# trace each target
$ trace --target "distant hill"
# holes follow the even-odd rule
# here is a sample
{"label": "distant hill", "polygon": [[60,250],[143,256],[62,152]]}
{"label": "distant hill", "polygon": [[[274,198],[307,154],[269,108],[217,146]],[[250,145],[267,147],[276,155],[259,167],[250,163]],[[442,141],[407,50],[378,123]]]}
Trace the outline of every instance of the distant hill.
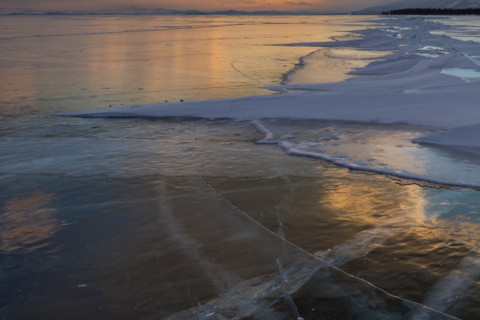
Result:
{"label": "distant hill", "polygon": [[198,14],[202,14],[203,12],[196,10],[185,10],[181,11],[159,8],[144,8],[132,6],[125,8],[121,9],[105,10],[58,10],[42,11],[27,9],[0,9],[0,15],[91,15],[89,14],[96,15],[179,15]]}
{"label": "distant hill", "polygon": [[78,11],[69,10],[47,11],[39,11],[28,9],[0,9],[0,15],[310,15],[323,14],[318,12],[310,12],[306,11],[302,12],[272,11],[244,11],[232,10],[216,11],[186,10],[175,10],[159,8],[144,8],[131,6],[127,8],[114,10],[95,10],[90,11],[86,10]]}
{"label": "distant hill", "polygon": [[442,8],[455,9],[476,8],[480,8],[480,0],[402,0],[386,5],[371,7],[365,9],[360,11],[354,12],[354,14],[381,14],[382,12],[401,9],[410,8]]}

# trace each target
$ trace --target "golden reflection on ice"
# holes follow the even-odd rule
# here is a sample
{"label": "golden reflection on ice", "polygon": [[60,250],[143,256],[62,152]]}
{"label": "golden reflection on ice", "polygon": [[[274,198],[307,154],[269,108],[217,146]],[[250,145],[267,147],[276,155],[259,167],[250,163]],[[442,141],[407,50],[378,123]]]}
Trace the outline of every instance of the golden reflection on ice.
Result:
{"label": "golden reflection on ice", "polygon": [[[21,22],[38,24],[28,27],[36,33],[10,34],[14,38],[0,42],[2,80],[0,84],[0,104],[12,105],[12,112],[26,105],[64,110],[66,104],[74,110],[113,106],[169,101],[226,98],[272,93],[264,86],[279,84],[286,73],[293,69],[301,57],[315,51],[316,47],[300,46],[283,46],[289,43],[331,41],[331,37],[346,35],[352,28],[353,17],[212,17],[169,17],[114,17],[84,20],[79,27],[69,19],[60,20],[41,17],[31,20],[4,18],[12,30]],[[369,24],[362,22],[359,26]]]}
{"label": "golden reflection on ice", "polygon": [[6,252],[21,250],[27,251],[35,251],[48,245],[48,239],[59,230],[59,224],[57,220],[54,216],[56,210],[51,207],[51,203],[54,199],[54,195],[37,191],[27,196],[8,200],[3,207],[3,213],[0,217],[0,250]]}
{"label": "golden reflection on ice", "polygon": [[[361,182],[341,184],[334,189],[327,189],[324,196],[321,200],[322,206],[326,206],[343,216],[341,217],[362,221],[366,224],[375,226],[382,225],[416,225],[425,223],[430,221],[426,215],[425,210],[427,203],[422,187],[415,185],[402,186],[370,183]],[[386,187],[393,190],[385,190]]]}

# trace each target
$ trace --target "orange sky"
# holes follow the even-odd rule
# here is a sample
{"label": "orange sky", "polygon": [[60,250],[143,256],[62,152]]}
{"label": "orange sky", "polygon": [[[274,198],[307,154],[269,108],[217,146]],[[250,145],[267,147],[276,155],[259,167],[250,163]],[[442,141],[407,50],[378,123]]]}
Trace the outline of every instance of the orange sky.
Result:
{"label": "orange sky", "polygon": [[202,1],[194,0],[0,0],[0,9],[13,8],[26,8],[40,10],[63,10],[68,9],[72,10],[83,9],[117,9],[132,6],[152,8],[181,9],[195,9],[208,11],[217,10],[225,10],[232,9],[249,11],[260,10],[303,11],[344,10],[350,10],[359,9],[378,4],[392,2],[392,0],[206,0]]}

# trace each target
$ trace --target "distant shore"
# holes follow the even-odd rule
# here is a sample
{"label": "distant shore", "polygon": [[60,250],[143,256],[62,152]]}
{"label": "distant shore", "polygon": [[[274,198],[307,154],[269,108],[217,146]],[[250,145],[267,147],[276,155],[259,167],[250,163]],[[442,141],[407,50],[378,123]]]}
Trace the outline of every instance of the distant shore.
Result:
{"label": "distant shore", "polygon": [[383,15],[480,15],[480,8],[453,9],[443,8],[407,8],[405,9],[401,9],[393,10],[382,12]]}

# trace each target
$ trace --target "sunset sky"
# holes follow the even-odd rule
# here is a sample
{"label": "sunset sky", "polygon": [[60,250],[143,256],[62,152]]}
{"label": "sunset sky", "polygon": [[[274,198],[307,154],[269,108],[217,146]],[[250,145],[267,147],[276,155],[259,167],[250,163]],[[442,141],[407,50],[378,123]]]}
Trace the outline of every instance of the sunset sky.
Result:
{"label": "sunset sky", "polygon": [[0,9],[23,9],[46,10],[71,10],[94,9],[120,9],[132,6],[151,8],[156,8],[175,9],[179,10],[186,9],[195,9],[208,11],[233,9],[249,11],[260,10],[301,11],[311,11],[352,10],[364,8],[373,5],[390,3],[395,0],[290,0],[206,0],[202,1],[196,0],[80,0],[0,0]]}

